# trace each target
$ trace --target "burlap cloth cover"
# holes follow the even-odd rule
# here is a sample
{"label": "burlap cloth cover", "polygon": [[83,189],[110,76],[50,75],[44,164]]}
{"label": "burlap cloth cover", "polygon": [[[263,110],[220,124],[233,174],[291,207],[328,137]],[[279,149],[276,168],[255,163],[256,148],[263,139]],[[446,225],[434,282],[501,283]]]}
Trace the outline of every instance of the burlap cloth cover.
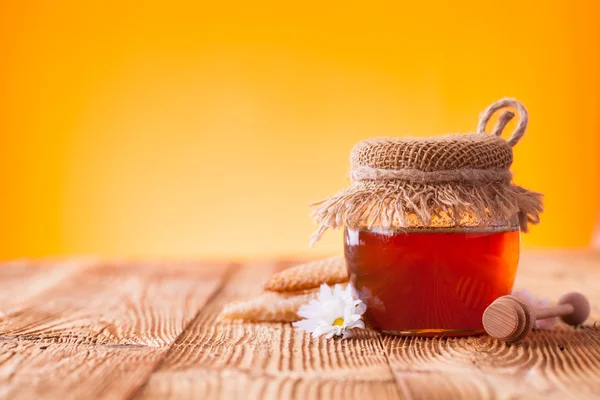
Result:
{"label": "burlap cloth cover", "polygon": [[[365,228],[404,229],[423,227],[435,227],[488,226],[496,221],[507,221],[517,217],[521,229],[526,232],[529,223],[539,223],[539,214],[542,210],[542,194],[533,192],[513,184],[510,169],[513,159],[512,147],[516,145],[525,132],[528,120],[527,110],[517,100],[505,98],[489,106],[481,116],[477,133],[450,135],[425,139],[411,138],[380,138],[361,141],[351,150],[351,185],[337,194],[314,204],[313,214],[319,227],[311,238],[311,245],[319,240],[326,230],[343,226],[353,229]],[[492,114],[506,107],[512,107],[520,113],[520,120],[509,139],[505,140],[500,136],[507,123],[516,115],[507,109],[500,116],[491,134],[485,133],[486,126]]]}

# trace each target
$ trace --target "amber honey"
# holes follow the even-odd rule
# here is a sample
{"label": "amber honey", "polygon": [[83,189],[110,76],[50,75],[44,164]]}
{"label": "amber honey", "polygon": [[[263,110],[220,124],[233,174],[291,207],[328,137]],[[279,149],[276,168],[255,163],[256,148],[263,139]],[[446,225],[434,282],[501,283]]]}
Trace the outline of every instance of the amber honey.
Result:
{"label": "amber honey", "polygon": [[442,335],[460,336],[483,332],[482,315],[486,307],[500,296],[510,294],[515,277],[519,256],[519,231],[514,229],[487,228],[479,230],[471,228],[462,230],[419,230],[400,232],[379,232],[364,230],[345,230],[345,254],[351,279],[360,297],[367,304],[366,321],[374,328],[390,334],[427,336]]}

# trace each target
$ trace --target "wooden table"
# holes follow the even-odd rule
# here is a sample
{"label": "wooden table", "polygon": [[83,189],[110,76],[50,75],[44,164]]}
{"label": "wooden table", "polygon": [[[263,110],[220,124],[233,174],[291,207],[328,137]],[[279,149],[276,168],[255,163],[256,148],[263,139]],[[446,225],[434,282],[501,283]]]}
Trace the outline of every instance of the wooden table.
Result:
{"label": "wooden table", "polygon": [[352,340],[316,340],[294,331],[289,324],[215,324],[215,318],[224,303],[260,293],[262,281],[275,271],[291,265],[292,261],[233,264],[204,262],[136,261],[100,262],[92,260],[18,261],[0,265],[0,397],[14,399],[51,398],[68,399],[114,398],[239,399],[265,398],[380,399],[484,398],[565,399],[600,398],[600,327],[595,324],[600,316],[600,252],[541,252],[524,254],[516,286],[528,288],[538,295],[556,299],[565,291],[578,290],[589,296],[593,313],[585,326],[574,329],[563,325],[534,333],[518,345],[507,345],[486,336],[444,339],[395,338],[363,330]]}

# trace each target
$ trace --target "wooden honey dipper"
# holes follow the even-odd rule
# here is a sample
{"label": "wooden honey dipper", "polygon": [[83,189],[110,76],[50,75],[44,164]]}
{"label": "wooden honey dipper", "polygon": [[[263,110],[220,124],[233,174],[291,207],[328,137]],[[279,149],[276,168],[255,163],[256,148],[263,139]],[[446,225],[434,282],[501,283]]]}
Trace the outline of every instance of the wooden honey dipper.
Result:
{"label": "wooden honey dipper", "polygon": [[521,340],[533,329],[536,320],[558,317],[568,325],[579,325],[587,319],[590,313],[590,304],[586,297],[580,293],[573,292],[563,295],[560,299],[557,306],[540,308],[535,309],[530,305],[513,296],[503,296],[495,300],[484,312],[482,320],[485,331],[491,336],[500,340],[511,343]]}

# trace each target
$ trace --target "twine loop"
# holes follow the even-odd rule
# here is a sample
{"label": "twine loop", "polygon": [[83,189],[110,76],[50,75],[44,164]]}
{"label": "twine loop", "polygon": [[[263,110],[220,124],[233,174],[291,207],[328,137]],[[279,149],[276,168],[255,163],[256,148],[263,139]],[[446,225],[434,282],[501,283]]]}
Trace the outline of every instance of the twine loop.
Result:
{"label": "twine loop", "polygon": [[[477,130],[477,133],[485,133],[485,129],[492,115],[503,108],[511,107],[517,110],[520,115],[519,123],[507,141],[507,142],[512,148],[516,145],[524,134],[528,123],[528,114],[526,108],[517,100],[509,98],[504,98],[489,106],[481,115]],[[497,123],[492,132],[495,136],[500,136],[508,123],[515,115],[512,111],[506,111],[501,114]]]}

